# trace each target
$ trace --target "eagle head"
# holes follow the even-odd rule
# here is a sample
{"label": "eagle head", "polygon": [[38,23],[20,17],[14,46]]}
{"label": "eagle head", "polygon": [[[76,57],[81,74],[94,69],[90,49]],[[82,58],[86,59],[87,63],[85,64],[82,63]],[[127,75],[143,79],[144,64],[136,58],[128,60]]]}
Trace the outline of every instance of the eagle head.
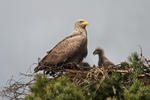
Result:
{"label": "eagle head", "polygon": [[96,48],[93,53],[93,55],[98,55],[96,54],[103,55],[104,54],[104,50],[101,48]]}
{"label": "eagle head", "polygon": [[80,19],[76,21],[75,26],[75,27],[80,28],[84,28],[88,25],[88,21],[87,21],[83,19]]}

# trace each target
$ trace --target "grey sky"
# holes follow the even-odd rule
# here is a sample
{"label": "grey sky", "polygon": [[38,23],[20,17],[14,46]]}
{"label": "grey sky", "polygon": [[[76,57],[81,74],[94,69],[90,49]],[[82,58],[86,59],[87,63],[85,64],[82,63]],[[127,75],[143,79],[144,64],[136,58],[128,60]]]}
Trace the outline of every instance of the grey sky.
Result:
{"label": "grey sky", "polygon": [[0,69],[0,86],[4,85],[11,75],[19,76],[19,72],[25,72],[29,67],[31,65],[36,62],[38,57],[43,57],[46,53],[46,51],[50,50],[54,46],[61,40],[67,36],[71,33],[73,29],[74,23],[77,19],[84,19],[90,22],[87,28],[88,34],[88,44],[89,52],[88,56],[85,60],[92,65],[97,63],[97,56],[92,56],[93,49],[99,46],[104,48],[106,56],[116,63],[116,64],[127,59],[125,58],[130,55],[130,53],[135,51],[139,51],[138,45],[142,45],[144,55],[149,58],[150,56],[149,52],[150,50],[150,1],[148,0],[0,0]]}

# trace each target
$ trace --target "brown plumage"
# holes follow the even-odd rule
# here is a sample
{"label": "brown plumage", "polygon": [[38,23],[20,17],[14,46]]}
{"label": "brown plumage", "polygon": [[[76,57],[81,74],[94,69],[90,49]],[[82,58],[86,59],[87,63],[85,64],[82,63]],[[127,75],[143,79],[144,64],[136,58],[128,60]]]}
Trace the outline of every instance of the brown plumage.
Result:
{"label": "brown plumage", "polygon": [[88,24],[88,22],[84,20],[79,20],[75,23],[74,30],[71,35],[67,37],[56,45],[55,47],[48,52],[47,51],[47,55],[40,61],[38,66],[34,69],[35,72],[39,72],[38,71],[43,69],[43,66],[53,66],[53,65],[55,66],[63,64],[70,63],[79,64],[87,55],[87,33],[86,29],[85,29]]}
{"label": "brown plumage", "polygon": [[86,67],[90,67],[90,64],[87,62],[82,62],[78,65],[81,66]]}
{"label": "brown plumage", "polygon": [[114,63],[110,61],[107,57],[104,56],[104,50],[102,48],[99,48],[95,49],[96,50],[92,53],[95,55],[97,54],[99,57],[98,66],[104,66],[106,68],[110,66],[114,66]]}

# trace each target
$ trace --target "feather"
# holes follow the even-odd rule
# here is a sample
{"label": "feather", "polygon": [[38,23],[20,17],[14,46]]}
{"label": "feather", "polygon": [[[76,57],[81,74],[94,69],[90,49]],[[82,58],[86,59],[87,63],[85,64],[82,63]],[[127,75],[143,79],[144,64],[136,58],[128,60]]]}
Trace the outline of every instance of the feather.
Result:
{"label": "feather", "polygon": [[88,21],[80,20],[75,23],[75,27],[73,33],[69,36],[67,37],[56,45],[55,47],[48,52],[47,51],[47,55],[40,61],[38,66],[36,67],[34,71],[37,72],[40,70],[43,70],[44,66],[54,65],[58,65],[64,63],[73,63],[80,64],[78,63],[82,62],[83,58],[85,58],[87,55],[87,33],[85,27],[88,23],[86,22]]}

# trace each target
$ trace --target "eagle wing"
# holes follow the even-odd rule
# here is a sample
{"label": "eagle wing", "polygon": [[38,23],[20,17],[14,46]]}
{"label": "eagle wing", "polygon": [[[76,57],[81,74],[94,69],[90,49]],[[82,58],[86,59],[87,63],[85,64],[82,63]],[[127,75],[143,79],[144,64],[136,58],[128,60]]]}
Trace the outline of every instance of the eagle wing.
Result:
{"label": "eagle wing", "polygon": [[49,51],[47,55],[42,59],[40,63],[45,64],[51,64],[53,65],[67,61],[67,59],[71,57],[76,53],[80,51],[80,47],[86,45],[87,42],[86,41],[87,39],[81,35],[79,34],[75,34],[67,37],[56,45],[53,49]]}

